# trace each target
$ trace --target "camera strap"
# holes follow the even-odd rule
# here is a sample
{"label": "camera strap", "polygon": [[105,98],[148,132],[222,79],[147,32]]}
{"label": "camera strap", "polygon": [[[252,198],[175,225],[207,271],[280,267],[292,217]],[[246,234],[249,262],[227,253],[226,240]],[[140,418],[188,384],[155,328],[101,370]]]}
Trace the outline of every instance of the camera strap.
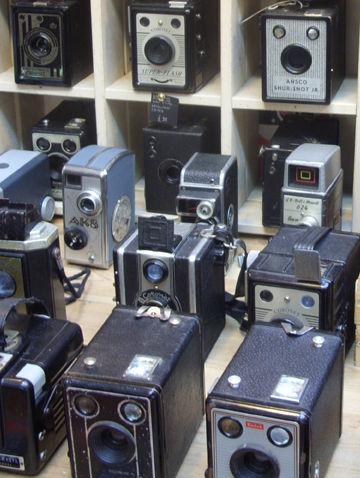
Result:
{"label": "camera strap", "polygon": [[0,301],[0,350],[3,351],[8,344],[6,340],[7,336],[5,333],[5,325],[10,313],[16,311],[17,305],[21,304],[25,304],[29,313],[34,314],[45,316],[49,318],[50,315],[43,301],[35,298],[6,298]]}
{"label": "camera strap", "polygon": [[[61,257],[60,249],[55,247],[52,253],[53,257],[56,262],[60,276],[64,285],[64,292],[72,295],[65,298],[65,303],[66,305],[73,302],[77,299],[80,298],[84,290],[85,285],[91,273],[90,268],[85,268],[80,272],[70,277],[66,276],[63,264]],[[81,282],[71,283],[75,280],[83,276],[84,276]]]}
{"label": "camera strap", "polygon": [[297,7],[302,9],[303,8],[308,6],[308,3],[305,3],[299,0],[281,0],[283,1],[278,1],[275,3],[269,6],[263,8],[246,18],[241,22],[242,24],[246,22],[256,16],[266,11],[270,10],[274,10],[280,7],[288,6],[292,6]]}

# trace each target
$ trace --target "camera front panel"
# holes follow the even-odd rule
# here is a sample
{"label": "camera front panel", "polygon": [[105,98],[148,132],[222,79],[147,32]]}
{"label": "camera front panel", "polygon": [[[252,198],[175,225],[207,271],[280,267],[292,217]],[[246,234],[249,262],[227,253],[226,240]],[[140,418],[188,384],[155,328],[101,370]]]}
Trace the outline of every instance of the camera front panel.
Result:
{"label": "camera front panel", "polygon": [[65,182],[63,191],[64,211],[64,238],[66,246],[65,251],[65,255],[66,259],[74,263],[91,265],[101,267],[108,267],[107,227],[106,226],[108,219],[107,214],[106,191],[104,191],[104,183],[100,177],[85,175],[79,170],[73,172],[68,170],[65,174]]}
{"label": "camera front panel", "polygon": [[186,89],[188,81],[188,69],[186,61],[186,24],[187,18],[185,14],[174,13],[156,12],[152,13],[148,11],[146,12],[133,12],[134,18],[135,31],[133,40],[136,47],[136,64],[132,67],[136,72],[134,86],[143,86],[147,87],[156,86],[184,89]]}
{"label": "camera front panel", "polygon": [[64,59],[63,46],[64,18],[62,14],[58,13],[47,13],[40,9],[32,12],[22,11],[20,6],[15,12],[14,17],[14,28],[16,36],[16,48],[15,53],[17,61],[15,76],[16,81],[27,80],[49,80],[62,82],[64,79]]}
{"label": "camera front panel", "polygon": [[254,298],[255,320],[270,322],[281,319],[289,321],[293,321],[294,325],[300,327],[305,326],[309,327],[322,328],[320,321],[321,313],[322,309],[321,304],[321,294],[316,289],[312,290],[299,288],[291,288],[267,284],[257,284],[252,286],[254,287]]}
{"label": "camera front panel", "polygon": [[103,390],[91,390],[78,387],[69,387],[66,391],[66,397],[68,413],[68,435],[71,461],[74,475],[80,478],[85,478],[89,476],[102,478],[115,476],[146,478],[154,478],[160,474],[155,459],[155,451],[159,445],[155,443],[157,430],[153,430],[153,412],[150,398],[110,392]]}
{"label": "camera front panel", "polygon": [[58,133],[37,132],[32,134],[32,142],[33,150],[46,153],[49,157],[51,188],[51,194],[54,199],[58,200],[62,200],[62,171],[63,167],[73,155],[81,149],[81,136],[77,135],[70,135],[62,132]]}
{"label": "camera front panel", "polygon": [[318,17],[309,19],[305,16],[301,17],[289,18],[280,15],[265,18],[262,26],[264,38],[263,43],[263,61],[266,66],[263,70],[263,101],[296,101],[314,103],[326,103],[330,101],[329,57],[330,25],[328,18],[321,19]]}
{"label": "camera front panel", "polygon": [[211,415],[212,460],[214,473],[214,478],[245,478],[250,477],[299,478],[300,451],[300,425],[294,421],[267,417],[255,414],[251,414],[218,408],[212,408]]}

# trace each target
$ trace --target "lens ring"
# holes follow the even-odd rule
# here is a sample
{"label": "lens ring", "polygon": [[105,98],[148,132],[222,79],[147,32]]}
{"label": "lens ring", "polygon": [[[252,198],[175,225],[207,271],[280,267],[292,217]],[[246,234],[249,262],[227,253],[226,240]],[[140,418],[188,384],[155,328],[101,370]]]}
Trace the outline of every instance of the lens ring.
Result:
{"label": "lens ring", "polygon": [[281,61],[282,65],[286,71],[290,73],[295,75],[299,75],[304,73],[310,69],[312,63],[312,59],[311,54],[309,50],[303,46],[298,44],[293,44],[287,46],[283,51],[281,55]]}
{"label": "lens ring", "polygon": [[150,259],[144,262],[143,269],[143,273],[147,281],[154,284],[158,284],[162,282],[167,278],[169,273],[168,268],[165,263],[157,259]]}
{"label": "lens ring", "polygon": [[77,201],[77,205],[79,209],[84,215],[91,216],[96,216],[101,212],[102,208],[102,203],[100,198],[98,194],[92,191],[85,191],[79,195]]}
{"label": "lens ring", "polygon": [[273,299],[274,298],[272,292],[270,290],[266,289],[265,289],[260,292],[260,299],[264,302],[271,302]]}
{"label": "lens ring", "polygon": [[230,461],[230,470],[235,478],[256,478],[261,476],[263,478],[280,478],[280,468],[278,462],[275,457],[270,454],[267,450],[257,446],[245,445],[245,446],[235,451],[232,455]]}
{"label": "lens ring", "polygon": [[95,423],[90,429],[88,437],[88,442],[90,449],[100,461],[108,465],[114,465],[123,466],[134,459],[136,447],[134,438],[130,432],[123,426],[115,422],[107,421]]}
{"label": "lens ring", "polygon": [[237,438],[241,436],[243,432],[243,428],[240,422],[237,420],[229,416],[230,417],[224,417],[219,420],[218,424],[218,428],[221,433],[228,438],[232,439]]}
{"label": "lens ring", "polygon": [[30,44],[29,42],[29,47],[34,55],[39,58],[47,57],[51,52],[52,48],[52,42],[50,38],[45,33],[41,32],[37,35],[34,35],[31,39]]}
{"label": "lens ring", "polygon": [[137,425],[145,420],[146,416],[145,411],[142,406],[135,402],[131,401],[126,401],[125,403],[123,402],[120,404],[118,412],[121,417],[129,423],[134,424],[132,425]]}
{"label": "lens ring", "polygon": [[149,62],[156,65],[160,66],[164,65],[168,63],[173,59],[175,52],[174,46],[171,40],[165,37],[158,36],[154,36],[147,41],[144,48],[144,53]]}
{"label": "lens ring", "polygon": [[180,184],[181,172],[183,167],[183,163],[176,159],[168,158],[161,162],[158,169],[158,174],[161,181],[168,186],[172,186]]}
{"label": "lens ring", "polygon": [[49,151],[51,147],[51,143],[48,139],[43,137],[40,137],[36,139],[36,146],[40,151],[45,152]]}
{"label": "lens ring", "polygon": [[54,181],[61,182],[62,180],[62,172],[64,165],[68,162],[69,158],[63,154],[61,153],[54,153],[47,155],[49,156],[50,176]]}
{"label": "lens ring", "polygon": [[91,396],[85,395],[79,395],[74,399],[73,404],[73,408],[74,406],[75,411],[78,415],[88,417],[92,417],[96,416],[99,410],[99,408],[98,404],[95,399],[94,400]]}

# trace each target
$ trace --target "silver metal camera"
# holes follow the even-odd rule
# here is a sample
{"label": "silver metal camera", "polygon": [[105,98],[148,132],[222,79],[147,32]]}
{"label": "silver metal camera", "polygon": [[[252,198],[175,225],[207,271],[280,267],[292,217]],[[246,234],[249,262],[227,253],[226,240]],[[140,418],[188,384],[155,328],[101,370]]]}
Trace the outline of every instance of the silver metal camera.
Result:
{"label": "silver metal camera", "polygon": [[262,101],[291,102],[322,104],[329,104],[335,95],[345,77],[345,0],[330,0],[326,2],[313,2],[299,6],[300,2],[293,2],[297,4],[266,11],[261,17],[262,47]]}
{"label": "silver metal camera", "polygon": [[120,242],[134,224],[135,168],[135,160],[134,155],[131,151],[115,148],[108,148],[92,145],[84,148],[74,155],[64,167],[62,176],[63,188],[64,216],[64,224],[65,258],[70,262],[104,268],[108,268],[112,261],[112,252],[116,244]]}
{"label": "silver metal camera", "polygon": [[287,157],[285,164],[284,185],[281,192],[282,204],[282,225],[300,225],[329,227],[340,230],[342,221],[342,205],[343,171],[341,167],[341,155],[340,146],[306,143],[297,148]]}

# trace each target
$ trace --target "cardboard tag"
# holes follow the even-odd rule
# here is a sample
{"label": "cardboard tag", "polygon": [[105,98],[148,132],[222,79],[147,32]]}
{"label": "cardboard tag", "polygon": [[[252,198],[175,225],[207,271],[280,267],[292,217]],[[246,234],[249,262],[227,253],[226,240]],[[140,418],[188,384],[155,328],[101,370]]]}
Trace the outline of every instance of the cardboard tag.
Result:
{"label": "cardboard tag", "polygon": [[171,126],[177,126],[178,122],[178,115],[179,99],[174,97],[167,96],[162,93],[152,93],[150,108],[149,121]]}

